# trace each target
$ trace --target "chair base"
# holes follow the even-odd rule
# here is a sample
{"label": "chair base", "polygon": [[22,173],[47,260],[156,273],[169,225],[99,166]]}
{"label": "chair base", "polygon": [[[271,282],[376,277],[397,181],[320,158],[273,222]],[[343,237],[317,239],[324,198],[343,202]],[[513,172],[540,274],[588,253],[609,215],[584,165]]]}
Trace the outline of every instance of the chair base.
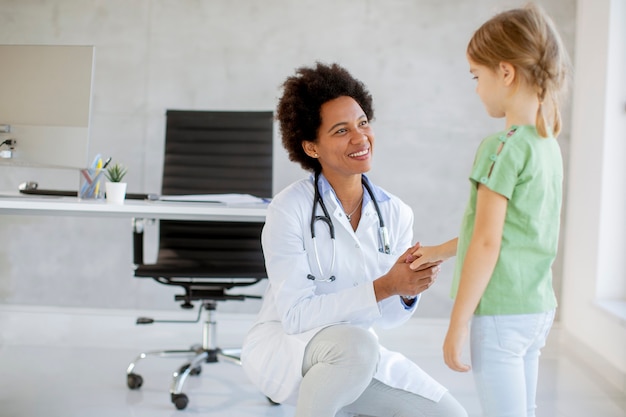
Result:
{"label": "chair base", "polygon": [[192,358],[173,373],[170,389],[170,395],[172,403],[180,410],[186,408],[188,404],[188,399],[187,395],[183,393],[183,387],[186,381],[189,376],[198,375],[202,372],[202,363],[214,363],[222,361],[229,362],[237,365],[241,365],[240,355],[241,349],[222,349],[218,348],[210,349],[204,349],[200,346],[193,346],[189,349],[185,350],[166,350],[142,352],[129,366],[127,370],[127,386],[131,389],[139,389],[143,384],[143,380],[142,376],[134,372],[137,363],[141,360],[151,356],[162,357],[173,357],[186,356]]}
{"label": "chair base", "polygon": [[203,323],[202,340],[202,345],[195,345],[185,350],[159,350],[142,352],[129,365],[127,369],[127,386],[131,389],[139,389],[143,384],[142,376],[134,372],[138,362],[148,357],[175,357],[179,356],[191,358],[173,374],[170,389],[170,396],[177,409],[184,409],[188,404],[188,398],[183,392],[183,387],[189,375],[200,375],[202,363],[214,363],[220,361],[225,361],[241,366],[240,354],[242,349],[221,349],[215,345],[216,323],[214,316],[217,302],[212,301],[203,301],[199,314],[205,309],[207,316]]}
{"label": "chair base", "polygon": [[[214,363],[222,361],[229,362],[236,365],[241,365],[241,349],[237,348],[227,349],[221,349],[215,345],[216,323],[214,317],[216,306],[216,300],[205,301],[200,308],[198,320],[203,309],[208,313],[203,323],[202,340],[202,345],[195,345],[185,350],[160,350],[141,352],[129,365],[126,372],[127,376],[127,386],[131,389],[139,389],[143,384],[142,376],[134,372],[138,362],[148,357],[186,357],[191,358],[173,374],[170,389],[171,402],[180,410],[185,409],[189,401],[187,395],[183,393],[183,387],[189,375],[197,375],[201,373],[203,363]],[[145,324],[154,323],[153,319],[139,319],[137,324]],[[270,405],[280,405],[268,397]]]}

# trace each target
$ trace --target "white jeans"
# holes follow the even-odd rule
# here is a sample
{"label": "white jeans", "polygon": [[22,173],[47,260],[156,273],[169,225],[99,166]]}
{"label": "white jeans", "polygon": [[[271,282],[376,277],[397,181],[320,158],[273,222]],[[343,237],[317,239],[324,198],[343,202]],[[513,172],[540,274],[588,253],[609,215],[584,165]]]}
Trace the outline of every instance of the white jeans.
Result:
{"label": "white jeans", "polygon": [[535,417],[538,372],[538,362],[541,348],[545,346],[546,340],[554,319],[555,310],[543,313],[516,315],[474,316],[472,320],[470,343],[472,368],[480,400],[485,417]]}

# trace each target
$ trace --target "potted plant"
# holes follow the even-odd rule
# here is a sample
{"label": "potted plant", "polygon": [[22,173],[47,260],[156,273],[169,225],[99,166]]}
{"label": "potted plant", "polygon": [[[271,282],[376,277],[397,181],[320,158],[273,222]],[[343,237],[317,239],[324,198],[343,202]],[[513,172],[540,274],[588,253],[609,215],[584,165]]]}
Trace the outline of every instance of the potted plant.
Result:
{"label": "potted plant", "polygon": [[106,170],[105,175],[108,181],[105,183],[106,193],[106,199],[108,203],[117,204],[123,204],[125,198],[127,183],[123,182],[122,181],[127,172],[127,168],[121,164],[117,163],[105,169]]}

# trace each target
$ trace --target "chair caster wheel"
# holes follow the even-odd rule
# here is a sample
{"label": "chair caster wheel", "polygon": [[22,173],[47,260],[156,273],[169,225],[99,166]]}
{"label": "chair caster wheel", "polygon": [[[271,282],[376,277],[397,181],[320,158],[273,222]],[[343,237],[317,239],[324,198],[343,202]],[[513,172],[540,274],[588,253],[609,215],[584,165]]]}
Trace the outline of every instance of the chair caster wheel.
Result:
{"label": "chair caster wheel", "polygon": [[188,404],[188,398],[186,394],[182,393],[178,394],[171,394],[171,400],[172,402],[178,410],[182,410],[186,408]]}
{"label": "chair caster wheel", "polygon": [[[201,366],[197,366],[197,367],[191,369],[189,375],[193,376],[198,375],[200,375],[202,371],[202,367]],[[179,368],[179,374],[181,374],[185,372],[189,367],[188,363],[187,365],[183,365],[183,366]]]}
{"label": "chair caster wheel", "polygon": [[267,397],[266,397],[271,406],[276,406],[280,405],[280,403],[273,401],[271,398]]}
{"label": "chair caster wheel", "polygon": [[133,373],[127,375],[127,386],[131,389],[138,389],[142,386],[143,382],[143,378],[140,375]]}

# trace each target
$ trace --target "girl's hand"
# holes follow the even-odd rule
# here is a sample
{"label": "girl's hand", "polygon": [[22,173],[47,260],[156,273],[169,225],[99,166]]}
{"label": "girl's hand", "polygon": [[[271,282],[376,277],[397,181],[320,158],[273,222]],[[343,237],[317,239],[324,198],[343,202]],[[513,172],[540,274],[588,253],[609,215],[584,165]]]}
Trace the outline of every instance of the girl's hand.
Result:
{"label": "girl's hand", "polygon": [[420,246],[419,243],[414,246],[415,250],[411,254],[407,261],[411,263],[410,268],[413,270],[417,270],[422,265],[428,263],[440,263],[444,260],[442,256],[438,253],[437,246]]}
{"label": "girl's hand", "polygon": [[471,366],[462,362],[461,359],[462,348],[467,338],[469,332],[468,328],[470,327],[467,324],[459,326],[450,325],[444,341],[443,350],[445,364],[454,371],[463,372],[471,371]]}
{"label": "girl's hand", "polygon": [[413,270],[417,270],[425,264],[439,264],[456,254],[458,238],[454,238],[440,245],[432,246],[422,246],[418,243],[411,248],[412,250],[411,254],[407,261],[411,263],[410,268]]}
{"label": "girl's hand", "polygon": [[418,269],[414,270],[409,267],[409,261],[412,253],[419,244],[416,244],[403,253],[396,261],[388,272],[373,282],[376,300],[380,301],[391,296],[398,295],[405,297],[418,295],[429,288],[435,281],[440,270],[439,263],[428,263],[421,265]]}

